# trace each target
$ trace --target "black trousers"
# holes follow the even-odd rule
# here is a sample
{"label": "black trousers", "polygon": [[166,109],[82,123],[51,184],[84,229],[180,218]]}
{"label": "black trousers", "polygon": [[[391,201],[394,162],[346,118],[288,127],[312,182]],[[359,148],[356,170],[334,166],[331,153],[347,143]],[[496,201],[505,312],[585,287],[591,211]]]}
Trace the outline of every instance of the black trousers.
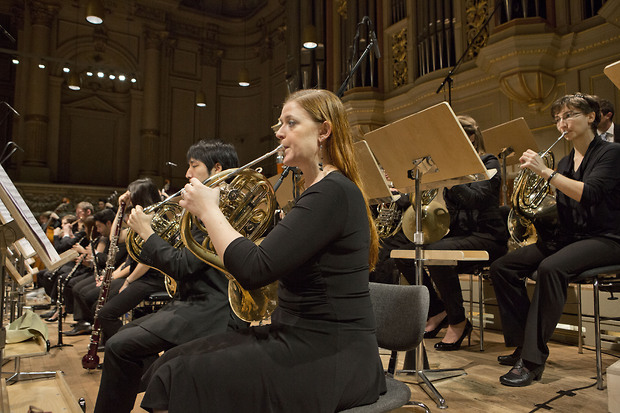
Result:
{"label": "black trousers", "polygon": [[[97,300],[100,290],[96,285],[96,280],[94,276],[90,276],[78,282],[74,285],[72,290],[74,303],[73,307],[74,321],[84,321],[92,323],[94,316],[94,309],[92,305]],[[94,300],[90,302],[90,296],[94,295]]]}
{"label": "black trousers", "polygon": [[63,296],[64,302],[66,306],[66,311],[69,313],[74,313],[74,294],[73,290],[76,285],[82,281],[89,278],[94,278],[93,272],[86,268],[80,268],[76,270],[70,278],[66,280],[63,289]]}
{"label": "black trousers", "polygon": [[[156,292],[165,291],[164,279],[162,275],[161,277],[143,277],[133,282],[124,290],[115,295],[111,295],[107,302],[100,310],[98,316],[100,323],[102,333],[106,341],[110,338],[121,328],[122,324],[120,317],[135,307],[144,299]],[[124,279],[120,279],[112,281],[112,286],[119,285],[116,283],[124,283]]]}
{"label": "black trousers", "polygon": [[[459,273],[466,273],[473,270],[475,266],[482,263],[462,262],[455,266],[428,266],[427,269],[430,274],[430,280],[425,273],[423,282],[429,290],[430,300],[429,317],[439,314],[445,309],[450,326],[457,324],[466,320],[461,287],[459,277]],[[488,252],[491,262],[506,253],[507,247],[504,243],[500,243],[493,240],[473,235],[468,236],[460,236],[446,237],[424,248],[431,250],[484,250]],[[414,260],[396,260],[397,266],[410,284],[416,284]],[[436,286],[439,295],[435,292],[432,283]],[[413,243],[408,248],[415,248]]]}
{"label": "black trousers", "polygon": [[143,373],[158,356],[159,352],[173,348],[174,344],[165,340],[137,325],[130,323],[122,328],[106,342],[105,349],[104,365],[94,413],[129,413],[133,408],[136,396],[139,391],[140,381]]}
{"label": "black trousers", "polygon": [[[535,244],[520,248],[495,261],[491,266],[491,276],[500,311],[506,347],[521,346],[523,359],[536,364],[544,364],[549,354],[548,343],[562,314],[567,294],[567,289],[571,278],[586,270],[600,266],[616,264],[620,255],[620,243],[607,238],[597,237],[575,242],[556,250],[550,250]],[[537,270],[537,278],[533,296],[530,302],[523,279],[531,274]]]}

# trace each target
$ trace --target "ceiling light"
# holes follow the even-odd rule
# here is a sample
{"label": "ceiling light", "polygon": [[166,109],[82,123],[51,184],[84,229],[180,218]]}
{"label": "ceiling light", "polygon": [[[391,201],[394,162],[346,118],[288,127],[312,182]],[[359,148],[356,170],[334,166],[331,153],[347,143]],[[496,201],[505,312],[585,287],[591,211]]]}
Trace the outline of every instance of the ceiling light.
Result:
{"label": "ceiling light", "polygon": [[205,107],[206,105],[206,101],[205,97],[204,92],[200,91],[198,91],[196,95],[196,106],[201,107]]}
{"label": "ceiling light", "polygon": [[247,69],[248,68],[242,68],[239,72],[238,78],[238,82],[239,86],[245,87],[250,86],[249,77],[249,73]]}
{"label": "ceiling light", "polygon": [[87,71],[86,74],[87,76],[91,77],[93,76],[93,72],[91,71]]}
{"label": "ceiling light", "polygon": [[70,68],[68,67],[63,67],[63,71],[64,73],[68,73],[70,72]]}
{"label": "ceiling light", "polygon": [[86,20],[92,24],[99,24],[103,23],[103,19],[105,10],[100,0],[91,0],[87,3],[86,10]]}
{"label": "ceiling light", "polygon": [[46,62],[42,61],[38,64],[38,67],[41,69],[45,69],[46,67],[45,63]]}
{"label": "ceiling light", "polygon": [[97,71],[97,76],[100,78],[102,78],[106,75],[102,72],[100,70],[98,73]]}
{"label": "ceiling light", "polygon": [[16,65],[19,64],[19,59],[17,57],[13,57],[12,59],[12,63]]}
{"label": "ceiling light", "polygon": [[132,77],[130,81],[132,82],[130,83],[136,83],[137,81],[138,80],[134,77]]}
{"label": "ceiling light", "polygon": [[80,90],[81,88],[81,79],[78,73],[74,71],[69,76],[67,83],[68,88],[72,90]]}
{"label": "ceiling light", "polygon": [[122,74],[118,76],[119,81],[124,81],[126,80],[126,76]]}
{"label": "ceiling light", "polygon": [[304,48],[309,49],[313,49],[318,46],[316,29],[314,25],[306,25],[303,30],[302,43]]}
{"label": "ceiling light", "polygon": [[113,74],[110,74],[109,77],[110,80],[113,80],[117,77]]}

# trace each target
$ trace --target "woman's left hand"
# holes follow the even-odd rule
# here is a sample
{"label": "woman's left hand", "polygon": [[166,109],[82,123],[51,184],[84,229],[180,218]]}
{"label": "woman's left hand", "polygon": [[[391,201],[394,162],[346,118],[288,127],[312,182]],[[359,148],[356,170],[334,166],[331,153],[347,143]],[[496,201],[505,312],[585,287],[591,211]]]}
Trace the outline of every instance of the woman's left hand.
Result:
{"label": "woman's left hand", "polygon": [[548,168],[547,167],[542,159],[539,154],[532,150],[528,149],[522,155],[519,160],[521,164],[520,167],[522,169],[527,168],[531,170],[538,175],[542,175],[543,171]]}
{"label": "woman's left hand", "polygon": [[219,208],[220,190],[219,188],[211,188],[204,185],[201,181],[196,178],[191,178],[190,183],[186,184],[183,190],[182,198],[179,202],[180,205],[194,215],[200,218],[202,214],[207,213],[210,208]]}

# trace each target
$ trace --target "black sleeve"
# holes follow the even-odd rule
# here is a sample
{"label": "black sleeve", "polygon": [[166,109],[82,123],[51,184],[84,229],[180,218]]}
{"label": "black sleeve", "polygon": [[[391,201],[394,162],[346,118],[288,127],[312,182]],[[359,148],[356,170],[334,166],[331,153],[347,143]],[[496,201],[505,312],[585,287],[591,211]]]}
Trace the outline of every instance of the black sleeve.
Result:
{"label": "black sleeve", "polygon": [[342,232],[349,201],[343,189],[333,180],[325,179],[307,189],[301,196],[293,208],[258,246],[246,238],[238,238],[229,245],[224,254],[225,266],[244,288],[253,289],[266,285],[297,269],[319,252]]}
{"label": "black sleeve", "polygon": [[496,157],[492,155],[485,155],[483,159],[486,169],[496,169],[496,173],[491,179],[482,181],[459,185],[447,190],[444,196],[460,209],[476,210],[474,209],[482,210],[487,208],[490,199],[498,196],[501,184],[500,165]]}
{"label": "black sleeve", "polygon": [[144,244],[139,258],[147,265],[158,269],[176,280],[183,279],[186,275],[195,273],[201,271],[205,271],[209,266],[198,258],[190,251],[186,248],[175,248],[157,234],[153,234],[148,238]]}

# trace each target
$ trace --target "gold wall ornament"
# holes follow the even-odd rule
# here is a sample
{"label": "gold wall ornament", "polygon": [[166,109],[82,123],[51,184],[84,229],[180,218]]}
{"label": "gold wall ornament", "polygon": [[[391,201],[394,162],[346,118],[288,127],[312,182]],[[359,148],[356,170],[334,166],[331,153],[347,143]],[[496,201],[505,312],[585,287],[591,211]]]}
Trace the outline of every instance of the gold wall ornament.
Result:
{"label": "gold wall ornament", "polygon": [[392,76],[393,80],[393,86],[395,89],[408,83],[407,45],[407,33],[406,28],[404,28],[392,36],[392,52],[393,74]]}
{"label": "gold wall ornament", "polygon": [[[466,21],[466,30],[467,44],[473,44],[468,51],[467,59],[469,60],[473,58],[478,54],[479,50],[487,44],[489,36],[488,26],[485,27],[489,6],[487,0],[467,0],[465,5]],[[481,29],[483,30],[478,37],[474,39]]]}
{"label": "gold wall ornament", "polygon": [[530,108],[536,110],[542,110],[556,86],[556,81],[555,77],[544,72],[540,71],[519,71],[503,76],[500,80],[500,87],[504,94],[512,99],[525,104]]}
{"label": "gold wall ornament", "polygon": [[337,12],[342,18],[346,20],[347,18],[347,0],[340,0],[338,5],[337,8]]}

